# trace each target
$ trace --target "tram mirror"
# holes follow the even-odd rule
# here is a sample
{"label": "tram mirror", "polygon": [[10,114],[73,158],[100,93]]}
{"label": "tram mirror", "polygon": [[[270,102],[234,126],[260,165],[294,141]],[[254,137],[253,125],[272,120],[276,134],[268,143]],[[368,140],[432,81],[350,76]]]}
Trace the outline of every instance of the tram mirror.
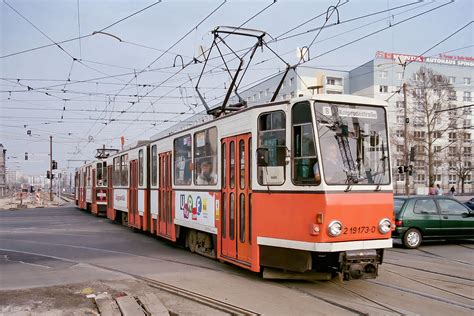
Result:
{"label": "tram mirror", "polygon": [[268,148],[258,148],[257,151],[257,166],[268,166],[268,159],[269,153]]}

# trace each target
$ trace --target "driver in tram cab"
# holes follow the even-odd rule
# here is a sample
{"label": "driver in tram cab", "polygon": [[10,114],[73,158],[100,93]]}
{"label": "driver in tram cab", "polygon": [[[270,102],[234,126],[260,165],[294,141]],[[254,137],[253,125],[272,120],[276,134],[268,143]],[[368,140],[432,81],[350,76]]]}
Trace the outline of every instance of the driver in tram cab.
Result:
{"label": "driver in tram cab", "polygon": [[203,161],[200,166],[200,173],[197,177],[196,182],[196,184],[201,185],[217,184],[217,176],[213,171],[213,167],[211,162],[209,161]]}

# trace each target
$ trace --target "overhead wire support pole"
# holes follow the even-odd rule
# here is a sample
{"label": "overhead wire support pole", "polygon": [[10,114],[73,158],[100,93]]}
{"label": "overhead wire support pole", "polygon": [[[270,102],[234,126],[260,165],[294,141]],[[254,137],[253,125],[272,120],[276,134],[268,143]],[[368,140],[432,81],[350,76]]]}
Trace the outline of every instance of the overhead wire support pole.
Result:
{"label": "overhead wire support pole", "polygon": [[52,179],[53,181],[52,164],[52,140],[53,136],[50,136],[50,201],[53,201],[53,191],[52,193],[53,184]]}
{"label": "overhead wire support pole", "polygon": [[409,177],[408,168],[409,164],[408,147],[408,126],[409,120],[407,114],[407,86],[406,82],[403,83],[404,111],[404,161],[405,183],[405,193],[408,197],[410,195],[409,188]]}

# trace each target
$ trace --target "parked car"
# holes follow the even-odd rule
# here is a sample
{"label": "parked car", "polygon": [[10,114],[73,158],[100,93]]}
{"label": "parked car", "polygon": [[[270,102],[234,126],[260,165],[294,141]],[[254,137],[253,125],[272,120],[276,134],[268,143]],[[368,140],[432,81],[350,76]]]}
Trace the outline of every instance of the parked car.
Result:
{"label": "parked car", "polygon": [[466,202],[465,201],[465,205],[466,205],[472,210],[474,210],[474,198],[472,198]]}
{"label": "parked car", "polygon": [[474,211],[469,208],[455,199],[445,196],[413,196],[411,197],[395,197],[394,202],[395,223],[396,227],[392,234],[393,238],[400,238],[406,248],[418,248],[423,240],[432,239],[467,239],[474,238]]}

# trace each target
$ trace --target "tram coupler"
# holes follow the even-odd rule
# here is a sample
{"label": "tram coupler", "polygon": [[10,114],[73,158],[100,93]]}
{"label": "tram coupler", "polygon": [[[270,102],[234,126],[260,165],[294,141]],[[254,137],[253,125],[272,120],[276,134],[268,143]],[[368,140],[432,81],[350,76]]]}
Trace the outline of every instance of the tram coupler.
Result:
{"label": "tram coupler", "polygon": [[371,250],[363,250],[345,251],[340,254],[340,261],[342,264],[342,272],[344,280],[357,279],[372,279],[377,277],[378,273],[378,265],[382,263],[383,250],[369,249]]}

